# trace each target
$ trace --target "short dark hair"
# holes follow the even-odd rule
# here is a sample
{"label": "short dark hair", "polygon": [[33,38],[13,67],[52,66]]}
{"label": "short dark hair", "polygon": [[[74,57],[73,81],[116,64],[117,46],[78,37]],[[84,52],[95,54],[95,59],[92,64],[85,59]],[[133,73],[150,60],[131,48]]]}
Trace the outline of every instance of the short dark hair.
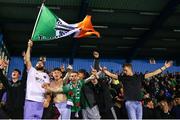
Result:
{"label": "short dark hair", "polygon": [[53,98],[60,94],[65,95],[65,93],[63,92],[54,92],[53,94]]}
{"label": "short dark hair", "polygon": [[77,71],[73,71],[70,73],[74,73],[78,74],[78,72]]}
{"label": "short dark hair", "polygon": [[144,101],[145,106],[146,105],[153,100],[150,98],[146,98]]}
{"label": "short dark hair", "polygon": [[56,70],[61,72],[61,69],[57,67],[55,68],[51,71],[56,71]]}
{"label": "short dark hair", "polygon": [[128,67],[132,68],[132,64],[130,63],[126,63],[122,65],[123,69],[124,67]]}
{"label": "short dark hair", "polygon": [[180,93],[176,93],[174,97],[175,98],[180,98]]}
{"label": "short dark hair", "polygon": [[42,62],[45,66],[45,62],[44,61],[39,59],[37,62]]}
{"label": "short dark hair", "polygon": [[16,71],[20,74],[18,75],[21,75],[21,71],[18,69],[14,69],[13,72]]}
{"label": "short dark hair", "polygon": [[85,80],[88,76],[89,78],[89,73],[84,69],[80,69],[79,68],[78,73],[83,73],[84,74],[84,78]]}
{"label": "short dark hair", "polygon": [[86,70],[84,69],[80,69],[79,68],[78,73],[81,73],[86,74]]}

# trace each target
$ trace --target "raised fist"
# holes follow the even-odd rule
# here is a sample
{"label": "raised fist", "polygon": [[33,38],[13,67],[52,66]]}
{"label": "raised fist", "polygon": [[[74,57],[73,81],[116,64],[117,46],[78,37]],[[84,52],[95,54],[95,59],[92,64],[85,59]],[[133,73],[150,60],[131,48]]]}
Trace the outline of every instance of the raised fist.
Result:
{"label": "raised fist", "polygon": [[0,60],[0,69],[4,69],[5,68],[8,66],[8,62],[3,60]]}
{"label": "raised fist", "polygon": [[93,54],[94,58],[99,58],[99,53],[96,51],[94,51]]}
{"label": "raised fist", "polygon": [[173,65],[173,61],[166,61],[164,65],[167,69],[168,68],[172,66]]}
{"label": "raised fist", "polygon": [[31,39],[29,39],[28,43],[28,47],[32,47],[33,45],[33,43]]}

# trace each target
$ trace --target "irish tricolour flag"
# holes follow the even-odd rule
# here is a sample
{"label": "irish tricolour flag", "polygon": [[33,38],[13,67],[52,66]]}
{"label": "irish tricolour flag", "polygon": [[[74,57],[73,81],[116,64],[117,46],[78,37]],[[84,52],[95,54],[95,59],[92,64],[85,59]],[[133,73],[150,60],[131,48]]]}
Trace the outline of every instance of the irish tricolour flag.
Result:
{"label": "irish tricolour flag", "polygon": [[42,4],[34,27],[31,39],[34,41],[39,41],[52,40],[68,36],[74,33],[75,33],[73,37],[78,38],[84,37],[86,36],[93,35],[93,34],[97,36],[98,37],[100,37],[100,34],[96,31],[94,29],[91,22],[91,16],[87,15],[84,19],[84,20],[78,23],[74,24],[69,24],[64,21],[58,17],[53,13],[43,4]]}

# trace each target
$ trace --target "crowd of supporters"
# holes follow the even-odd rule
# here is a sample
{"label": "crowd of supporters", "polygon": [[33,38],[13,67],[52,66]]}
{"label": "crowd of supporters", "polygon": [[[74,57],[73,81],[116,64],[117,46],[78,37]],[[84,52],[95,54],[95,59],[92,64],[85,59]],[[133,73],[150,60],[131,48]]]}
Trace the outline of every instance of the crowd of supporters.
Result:
{"label": "crowd of supporters", "polygon": [[[178,72],[173,74],[171,73],[164,73],[145,80],[143,81],[141,91],[141,96],[142,100],[141,100],[143,107],[143,118],[146,119],[179,119],[180,117],[180,77],[179,79],[180,75]],[[118,118],[128,118],[126,112],[125,105],[124,107],[123,91],[123,87],[121,81],[120,83],[118,82],[119,83],[115,85],[113,84],[110,85],[113,92],[113,97],[114,103]],[[140,73],[135,73],[138,74]]]}
{"label": "crowd of supporters", "polygon": [[[11,80],[7,80],[2,71],[6,67],[7,63],[1,59],[0,64],[0,110],[0,118],[7,119],[12,119],[16,118],[20,119],[24,118],[53,119],[128,119],[128,115],[126,105],[125,91],[123,81],[121,81],[119,75],[124,73],[113,73],[118,76],[117,80],[109,76],[102,70],[108,68],[100,68],[99,52],[94,52],[94,61],[91,71],[87,71],[83,69],[83,68],[75,72],[70,64],[66,69],[63,64],[59,67],[57,67],[50,71],[45,70],[44,64],[45,64],[43,60],[38,61],[35,68],[33,68],[29,60],[28,49],[25,56],[25,64],[21,80],[19,80],[21,74],[20,70],[16,69],[12,72]],[[170,73],[166,72],[147,78],[142,78],[141,83],[140,96],[138,96],[140,104],[142,104],[143,108],[142,118],[147,119],[180,119],[180,73]],[[43,78],[39,77],[41,74],[35,77],[35,81],[38,81],[38,85],[30,82],[33,76],[34,78],[34,73],[38,74],[37,70],[41,73]],[[35,92],[38,90],[42,92],[34,94],[32,96],[30,92]],[[139,76],[143,75],[143,73],[135,73],[135,75]],[[28,43],[29,48],[32,47],[32,42]],[[43,94],[41,103],[40,93]],[[45,79],[51,80],[46,82]],[[35,96],[36,99],[31,97]],[[38,89],[36,88],[41,87]]]}

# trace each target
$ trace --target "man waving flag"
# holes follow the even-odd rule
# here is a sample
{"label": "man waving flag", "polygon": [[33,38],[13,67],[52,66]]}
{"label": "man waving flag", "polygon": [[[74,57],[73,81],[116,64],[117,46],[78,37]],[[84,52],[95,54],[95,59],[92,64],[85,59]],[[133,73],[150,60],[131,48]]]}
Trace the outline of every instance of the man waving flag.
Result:
{"label": "man waving flag", "polygon": [[79,38],[95,34],[98,37],[100,37],[100,34],[96,31],[94,29],[91,22],[91,16],[87,15],[83,21],[75,24],[69,24],[64,21],[63,20],[59,18],[54,14],[43,4],[42,4],[34,27],[31,39],[34,41],[41,41],[52,40],[68,36],[74,33],[75,33],[74,36],[75,38]]}

